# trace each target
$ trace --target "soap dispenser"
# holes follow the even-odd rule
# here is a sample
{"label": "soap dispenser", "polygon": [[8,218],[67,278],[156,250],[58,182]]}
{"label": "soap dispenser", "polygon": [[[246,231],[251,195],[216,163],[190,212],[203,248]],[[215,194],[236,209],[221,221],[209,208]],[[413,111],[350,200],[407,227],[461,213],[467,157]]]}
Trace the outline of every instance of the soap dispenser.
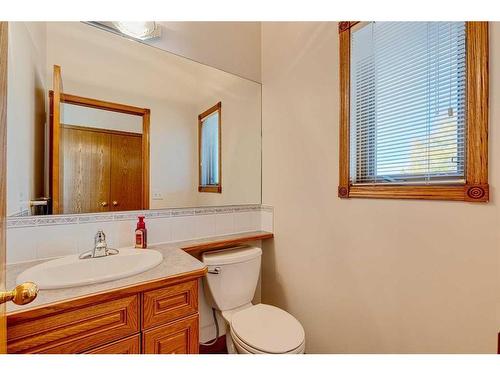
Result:
{"label": "soap dispenser", "polygon": [[135,248],[140,248],[144,249],[147,248],[147,231],[146,226],[144,220],[144,216],[141,215],[137,217],[139,221],[138,220],[137,226],[135,232]]}

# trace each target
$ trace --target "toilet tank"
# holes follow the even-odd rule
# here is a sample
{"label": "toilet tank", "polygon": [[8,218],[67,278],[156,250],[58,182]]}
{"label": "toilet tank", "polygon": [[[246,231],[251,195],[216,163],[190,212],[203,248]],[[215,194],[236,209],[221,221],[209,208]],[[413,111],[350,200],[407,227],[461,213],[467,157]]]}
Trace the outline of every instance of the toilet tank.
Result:
{"label": "toilet tank", "polygon": [[258,281],[260,270],[262,249],[256,247],[243,246],[234,248],[204,253],[201,260],[208,266],[208,273],[204,281],[205,292],[209,300],[213,307],[221,311],[231,310],[251,302],[254,296]]}

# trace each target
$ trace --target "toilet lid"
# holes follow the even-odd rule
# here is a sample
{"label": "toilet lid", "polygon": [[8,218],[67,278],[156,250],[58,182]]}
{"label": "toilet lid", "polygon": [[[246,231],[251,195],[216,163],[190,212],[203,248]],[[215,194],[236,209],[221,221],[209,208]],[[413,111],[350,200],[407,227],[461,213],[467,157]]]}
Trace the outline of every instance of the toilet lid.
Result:
{"label": "toilet lid", "polygon": [[302,344],[305,338],[304,330],[298,320],[285,311],[273,306],[262,304],[258,304],[233,314],[231,321],[231,328],[233,333],[242,341],[248,345],[261,351],[268,353],[285,353],[294,350]]}

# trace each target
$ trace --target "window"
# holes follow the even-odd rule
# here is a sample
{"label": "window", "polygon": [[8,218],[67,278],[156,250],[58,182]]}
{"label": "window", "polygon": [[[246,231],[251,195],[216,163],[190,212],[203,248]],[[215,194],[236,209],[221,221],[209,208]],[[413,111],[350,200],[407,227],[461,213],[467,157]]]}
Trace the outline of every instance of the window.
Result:
{"label": "window", "polygon": [[221,176],[221,102],[199,115],[199,186],[198,191],[205,192],[222,193]]}
{"label": "window", "polygon": [[487,162],[488,91],[488,24],[483,22],[343,22],[339,24],[340,46],[340,87],[341,91],[339,196],[343,198],[354,197],[432,199],[488,201]]}

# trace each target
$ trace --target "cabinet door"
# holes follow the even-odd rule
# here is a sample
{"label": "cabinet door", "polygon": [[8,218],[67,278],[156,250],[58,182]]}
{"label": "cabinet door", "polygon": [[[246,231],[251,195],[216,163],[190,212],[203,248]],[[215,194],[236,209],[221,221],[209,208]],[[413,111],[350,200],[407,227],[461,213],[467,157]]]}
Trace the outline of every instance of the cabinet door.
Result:
{"label": "cabinet door", "polygon": [[198,314],[143,332],[143,354],[197,354],[199,350],[198,331],[199,329]]}
{"label": "cabinet door", "polygon": [[96,347],[139,333],[140,328],[139,315],[140,304],[138,294],[126,297],[87,306],[46,316],[20,322],[16,324],[9,324],[7,348],[9,353],[19,353],[68,354],[81,353]]}
{"label": "cabinet door", "polygon": [[85,352],[85,354],[140,354],[140,334],[134,336],[117,341],[94,349],[89,351]]}
{"label": "cabinet door", "polygon": [[111,210],[115,211],[134,210],[142,209],[142,186],[142,136],[113,134],[111,140]]}
{"label": "cabinet door", "polygon": [[84,128],[64,125],[62,129],[63,155],[62,179],[63,183],[63,195],[61,213],[65,214],[98,212],[109,211],[110,187],[110,160],[111,134],[90,130]]}

